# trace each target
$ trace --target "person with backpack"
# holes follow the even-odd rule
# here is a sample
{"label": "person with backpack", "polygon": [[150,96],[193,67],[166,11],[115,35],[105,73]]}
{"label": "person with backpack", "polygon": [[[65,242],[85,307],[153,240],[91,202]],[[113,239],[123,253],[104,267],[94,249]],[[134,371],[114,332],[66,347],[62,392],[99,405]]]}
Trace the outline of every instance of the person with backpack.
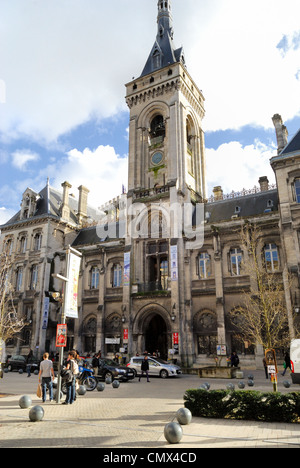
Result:
{"label": "person with backpack", "polygon": [[66,400],[62,403],[65,404],[71,404],[75,401],[76,397],[76,376],[78,372],[78,365],[75,359],[76,358],[76,354],[73,350],[68,353],[68,359],[66,367],[64,371],[70,371],[65,373],[68,374],[68,378],[66,378],[66,390],[67,388]]}

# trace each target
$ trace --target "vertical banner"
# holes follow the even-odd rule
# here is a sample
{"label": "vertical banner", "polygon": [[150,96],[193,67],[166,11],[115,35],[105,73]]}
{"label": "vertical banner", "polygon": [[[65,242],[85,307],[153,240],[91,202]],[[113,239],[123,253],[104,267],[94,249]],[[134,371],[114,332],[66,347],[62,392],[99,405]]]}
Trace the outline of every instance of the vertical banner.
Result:
{"label": "vertical banner", "polygon": [[68,280],[70,280],[66,283],[65,304],[65,316],[72,318],[78,318],[78,283],[80,267],[81,259],[80,257],[70,252],[69,257]]}
{"label": "vertical banner", "polygon": [[178,345],[179,343],[179,334],[180,333],[177,332],[173,333],[173,343],[174,345]]}
{"label": "vertical banner", "polygon": [[128,329],[124,329],[123,332],[123,341],[128,341]]}
{"label": "vertical banner", "polygon": [[178,279],[178,262],[177,249],[177,245],[174,245],[170,247],[171,253],[171,280],[173,281],[177,281]]}
{"label": "vertical banner", "polygon": [[130,252],[126,252],[125,254],[124,252],[124,270],[123,285],[125,286],[129,286],[130,284]]}
{"label": "vertical banner", "polygon": [[67,325],[65,324],[59,324],[57,325],[56,342],[56,347],[60,347],[60,348],[68,346],[67,345]]}
{"label": "vertical banner", "polygon": [[49,307],[50,299],[49,297],[45,297],[44,300],[43,314],[42,325],[42,329],[47,329],[48,323],[49,311]]}

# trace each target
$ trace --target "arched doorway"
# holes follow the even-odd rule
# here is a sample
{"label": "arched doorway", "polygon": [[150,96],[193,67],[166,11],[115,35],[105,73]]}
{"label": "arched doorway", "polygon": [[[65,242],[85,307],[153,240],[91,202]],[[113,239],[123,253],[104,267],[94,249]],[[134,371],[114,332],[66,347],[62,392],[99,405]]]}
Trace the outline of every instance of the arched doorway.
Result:
{"label": "arched doorway", "polygon": [[150,319],[146,325],[145,330],[145,350],[152,354],[158,352],[159,352],[161,359],[167,359],[168,353],[168,339],[167,326],[165,320],[158,314],[154,314]]}

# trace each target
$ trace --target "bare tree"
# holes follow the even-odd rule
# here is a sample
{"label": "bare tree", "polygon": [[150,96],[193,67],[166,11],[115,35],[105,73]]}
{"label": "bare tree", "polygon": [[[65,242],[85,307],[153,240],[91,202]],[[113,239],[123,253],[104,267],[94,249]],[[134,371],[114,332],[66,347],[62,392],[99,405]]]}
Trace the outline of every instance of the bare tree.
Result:
{"label": "bare tree", "polygon": [[[282,274],[279,268],[279,263],[274,265],[272,269],[266,261],[263,250],[264,244],[264,236],[262,231],[255,225],[246,222],[241,231],[241,242],[244,255],[242,268],[244,274],[249,276],[250,282],[250,288],[243,293],[241,304],[237,306],[231,314],[231,320],[238,334],[246,341],[250,341],[254,344],[260,344],[265,349],[273,349],[285,347],[289,345],[291,336],[295,333],[290,333],[290,323],[286,308],[284,287]],[[291,288],[291,279],[289,279]]]}
{"label": "bare tree", "polygon": [[[14,305],[13,296],[14,291],[10,281],[11,271],[11,264],[8,255],[4,252],[0,257],[0,358],[2,354],[3,347],[8,340],[12,338],[23,329],[26,324],[25,318],[19,316]],[[1,358],[0,360],[0,373],[1,371]]]}

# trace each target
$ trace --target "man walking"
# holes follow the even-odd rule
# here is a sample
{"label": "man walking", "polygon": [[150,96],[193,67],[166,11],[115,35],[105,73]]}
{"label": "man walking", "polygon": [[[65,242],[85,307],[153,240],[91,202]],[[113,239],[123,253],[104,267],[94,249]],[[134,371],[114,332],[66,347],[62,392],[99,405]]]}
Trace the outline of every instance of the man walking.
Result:
{"label": "man walking", "polygon": [[46,400],[46,388],[48,388],[49,392],[49,397],[50,401],[53,401],[53,386],[52,377],[54,380],[55,376],[53,368],[53,364],[51,360],[49,360],[49,355],[48,353],[44,353],[43,358],[44,359],[40,364],[39,378],[39,382],[41,382],[42,388],[42,398],[43,404]]}

